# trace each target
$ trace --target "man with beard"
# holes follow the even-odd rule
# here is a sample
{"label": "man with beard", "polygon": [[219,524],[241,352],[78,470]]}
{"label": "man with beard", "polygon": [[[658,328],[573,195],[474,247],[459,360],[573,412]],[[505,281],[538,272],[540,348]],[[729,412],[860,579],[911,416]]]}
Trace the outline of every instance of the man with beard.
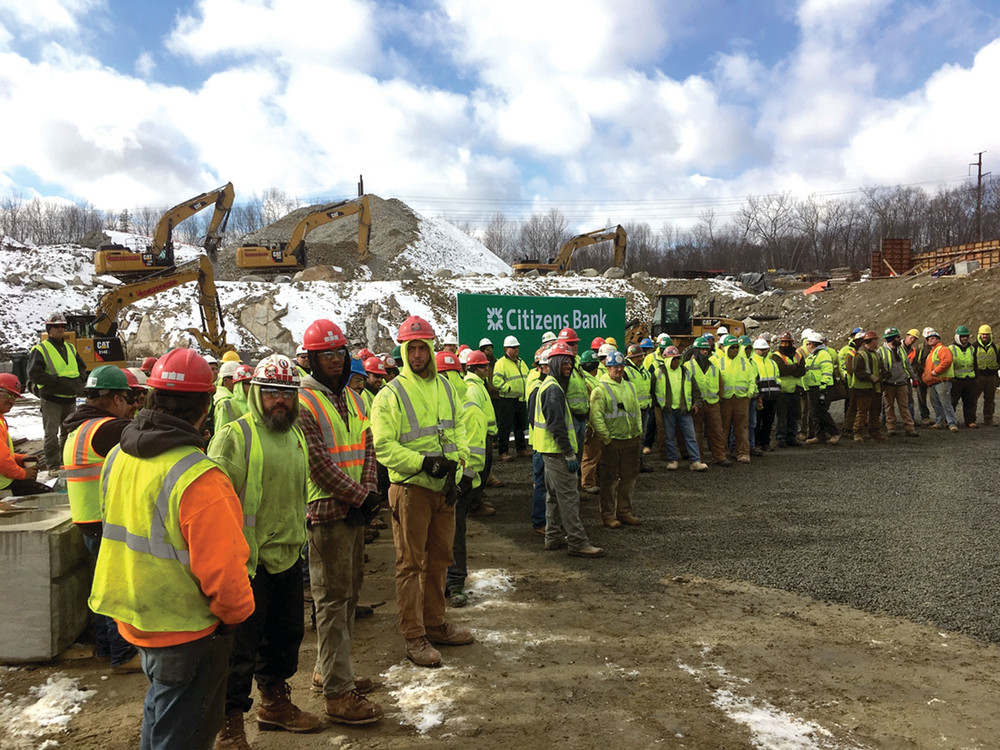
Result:
{"label": "man with beard", "polygon": [[776,407],[776,439],[779,447],[798,447],[804,445],[797,437],[801,415],[801,398],[804,391],[802,381],[805,374],[805,359],[796,348],[790,331],[785,331],[780,334],[778,350],[770,356],[778,367],[780,391]]}
{"label": "man with beard", "polygon": [[[697,412],[693,414],[695,432],[699,445],[699,455],[706,458],[710,451],[715,465],[731,467],[733,462],[727,457],[726,446],[727,435],[723,433],[720,401],[722,388],[721,376],[712,353],[712,344],[702,336],[692,344],[693,356],[684,364],[702,399]],[[708,451],[706,451],[703,442],[707,436]]]}
{"label": "man with beard", "polygon": [[309,477],[307,517],[309,526],[309,571],[316,612],[318,650],[312,685],[324,693],[327,719],[337,723],[366,724],[378,721],[384,715],[381,707],[364,696],[374,688],[371,678],[356,679],[350,659],[357,604],[363,582],[364,530],[382,502],[377,490],[376,463],[367,414],[362,398],[346,387],[351,375],[348,343],[340,327],[325,318],[314,321],[304,332],[303,347],[308,352],[311,374],[302,379],[300,423],[309,449]]}
{"label": "man with beard", "polygon": [[255,679],[262,699],[257,711],[258,728],[308,732],[320,728],[317,716],[301,711],[291,701],[287,681],[297,670],[298,654],[303,636],[303,582],[298,562],[305,539],[305,508],[308,461],[304,436],[296,426],[299,377],[292,361],[283,355],[273,355],[259,362],[251,381],[247,414],[223,426],[210,442],[208,454],[223,468],[237,490],[243,505],[244,531],[250,550],[248,565],[255,605],[254,613],[236,628],[227,684],[225,722],[215,748],[247,748],[243,715],[252,707],[251,688]]}
{"label": "man with beard", "polygon": [[810,331],[807,341],[808,356],[806,360],[806,374],[804,378],[804,387],[808,389],[809,407],[809,436],[806,441],[807,445],[825,442],[836,445],[840,439],[840,431],[829,412],[829,391],[834,385],[834,363],[820,332]]}

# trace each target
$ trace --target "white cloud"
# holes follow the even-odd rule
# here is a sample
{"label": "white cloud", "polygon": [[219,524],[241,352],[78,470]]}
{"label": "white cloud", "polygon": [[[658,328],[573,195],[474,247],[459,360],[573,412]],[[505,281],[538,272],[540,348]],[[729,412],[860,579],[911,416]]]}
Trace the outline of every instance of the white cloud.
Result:
{"label": "white cloud", "polygon": [[56,32],[77,31],[79,18],[94,9],[104,7],[106,0],[3,0],[0,4],[0,18],[5,18],[25,36],[43,35]]}
{"label": "white cloud", "polygon": [[152,54],[148,52],[144,52],[136,59],[135,66],[135,71],[140,77],[147,78],[151,77],[156,69],[156,63]]}

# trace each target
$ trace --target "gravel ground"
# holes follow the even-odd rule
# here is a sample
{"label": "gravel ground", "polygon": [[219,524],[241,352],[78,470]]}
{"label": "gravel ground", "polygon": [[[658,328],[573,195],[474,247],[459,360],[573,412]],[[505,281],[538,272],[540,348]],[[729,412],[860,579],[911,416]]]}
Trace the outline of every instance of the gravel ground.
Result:
{"label": "gravel ground", "polygon": [[[593,543],[605,547],[608,555],[589,569],[593,576],[616,591],[641,597],[665,578],[682,575],[739,581],[785,590],[871,612],[886,613],[964,633],[987,642],[1000,642],[1000,506],[996,491],[1000,430],[987,428],[951,434],[923,429],[919,440],[892,438],[881,444],[813,446],[770,452],[747,467],[715,468],[699,475],[682,468],[668,474],[659,458],[648,462],[656,471],[639,476],[635,508],[644,525],[612,531],[599,526],[596,498],[583,501],[583,516]],[[527,513],[530,484],[526,459],[499,466],[494,471],[508,486],[489,492],[499,511],[487,524],[523,547],[540,546],[540,538],[530,532]]]}

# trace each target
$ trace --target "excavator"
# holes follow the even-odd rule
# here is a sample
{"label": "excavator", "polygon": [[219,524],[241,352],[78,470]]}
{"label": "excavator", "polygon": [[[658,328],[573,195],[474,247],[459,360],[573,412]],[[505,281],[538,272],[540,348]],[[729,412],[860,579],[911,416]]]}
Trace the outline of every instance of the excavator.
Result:
{"label": "excavator", "polygon": [[67,314],[68,326],[66,339],[74,343],[89,371],[99,365],[108,364],[124,367],[126,363],[125,345],[119,334],[119,317],[123,309],[141,300],[192,281],[198,282],[198,299],[201,315],[201,328],[184,329],[195,338],[200,346],[218,357],[235,347],[226,342],[225,327],[214,279],[213,267],[207,256],[203,255],[197,259],[146,277],[136,282],[124,284],[106,293],[98,303],[95,314]]}
{"label": "excavator", "polygon": [[288,242],[278,242],[267,246],[257,245],[247,245],[237,248],[237,267],[265,273],[303,270],[307,266],[305,237],[313,230],[327,223],[356,214],[358,218],[358,261],[365,262],[370,257],[369,242],[371,231],[371,218],[368,195],[359,198],[326,205],[308,213],[295,227]]}
{"label": "excavator", "polygon": [[106,244],[99,247],[95,254],[95,269],[97,274],[109,274],[123,278],[135,278],[148,275],[162,269],[174,266],[173,230],[178,224],[211,205],[216,206],[206,234],[204,246],[210,260],[214,263],[234,201],[234,189],[231,182],[225,185],[197,196],[168,210],[158,222],[152,241],[144,251],[138,251],[119,245]]}
{"label": "excavator", "polygon": [[513,265],[514,274],[524,274],[536,269],[542,275],[551,274],[564,274],[568,269],[571,258],[576,251],[584,247],[606,241],[613,241],[614,252],[612,265],[616,267],[623,267],[625,259],[627,244],[627,233],[620,224],[613,228],[610,227],[575,236],[563,245],[558,254],[550,263],[542,263],[535,261],[526,260]]}

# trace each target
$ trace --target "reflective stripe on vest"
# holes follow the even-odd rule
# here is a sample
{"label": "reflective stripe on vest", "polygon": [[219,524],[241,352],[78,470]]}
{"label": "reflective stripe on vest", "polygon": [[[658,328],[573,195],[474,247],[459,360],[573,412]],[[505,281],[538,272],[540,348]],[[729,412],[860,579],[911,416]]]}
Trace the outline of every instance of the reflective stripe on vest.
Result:
{"label": "reflective stripe on vest", "polygon": [[[243,485],[237,494],[240,500],[241,506],[245,511],[245,504],[247,487],[249,479],[250,461],[253,433],[252,428],[248,421],[244,420],[237,420],[243,434],[245,448],[244,453],[244,464],[246,471]],[[245,527],[253,529],[256,525],[256,515],[249,515],[244,512],[243,518]]]}
{"label": "reflective stripe on vest", "polygon": [[[324,443],[333,461],[343,470],[354,467],[363,467],[366,448],[366,438],[364,428],[367,418],[362,400],[350,389],[345,388],[343,393],[349,397],[355,408],[357,417],[362,426],[359,442],[348,443],[342,438],[337,440],[334,420],[335,416],[338,424],[343,424],[343,420],[324,394],[307,389],[299,390],[300,401],[310,411],[320,428]],[[354,478],[355,482],[360,477],[360,473]]]}
{"label": "reflective stripe on vest", "polygon": [[589,395],[585,377],[576,364],[574,364],[566,391],[567,402],[574,415],[584,419],[589,411]]}
{"label": "reflective stripe on vest", "polygon": [[[606,382],[600,383],[608,393],[613,408],[606,410],[604,415],[606,420],[635,418],[639,416],[638,412],[630,412],[625,409],[624,404],[620,403],[611,385]],[[623,383],[628,385],[637,401],[634,387],[630,382],[623,380]]]}
{"label": "reflective stripe on vest", "polygon": [[1000,366],[998,363],[998,351],[996,346],[992,343],[985,345],[978,341],[974,348],[975,356],[975,362],[979,370],[997,370]]}
{"label": "reflective stripe on vest", "polygon": [[[470,454],[484,456],[486,455],[486,450],[484,446],[479,447],[475,446],[470,443],[469,448]],[[463,403],[463,408],[467,410],[474,408],[482,409],[477,402],[471,400]]]}
{"label": "reflective stripe on vest", "polygon": [[529,431],[529,439],[534,450],[540,453],[561,453],[563,452],[547,429],[542,406],[543,393],[550,388],[555,388],[559,389],[566,404],[565,415],[567,433],[573,452],[578,451],[578,446],[571,412],[565,394],[555,378],[547,377],[540,386],[535,397],[535,408]]}
{"label": "reflective stripe on vest", "polygon": [[[399,443],[411,442],[420,438],[437,435],[447,429],[453,429],[455,425],[454,418],[441,420],[435,425],[421,427],[417,418],[415,409],[409,395],[399,382],[395,379],[386,384],[397,396],[406,416],[409,430],[400,434]],[[451,414],[455,416],[455,406],[450,383],[443,376],[438,376],[444,384]],[[458,452],[458,446],[452,442],[441,446],[443,452]],[[441,455],[437,451],[423,455]]]}
{"label": "reflective stripe on vest", "polygon": [[689,373],[693,378],[699,389],[700,394],[703,400],[709,404],[716,404],[719,400],[719,376],[717,368],[714,361],[709,360],[709,366],[707,370],[703,370],[695,357],[692,357],[684,366],[689,368]]}
{"label": "reflective stripe on vest", "polygon": [[[46,364],[46,371],[58,377],[76,378],[80,376],[76,349],[72,343],[65,342],[66,350],[66,356],[65,360],[50,340],[47,339],[34,347],[40,351]],[[57,360],[63,364],[56,364]]]}
{"label": "reflective stripe on vest", "polygon": [[[745,357],[737,355],[734,359],[724,355],[719,358],[719,369],[722,376],[722,398],[745,397],[749,395],[750,388],[745,379],[748,362]],[[729,367],[737,361],[740,363],[740,372],[734,375],[735,367]],[[742,375],[744,379],[738,379]],[[729,372],[729,377],[725,376]]]}
{"label": "reflective stripe on vest", "polygon": [[959,345],[952,345],[948,348],[952,351],[953,357],[954,378],[959,379],[970,378],[974,377],[974,352],[972,346],[966,347],[965,351]]}
{"label": "reflective stripe on vest", "polygon": [[[781,376],[779,373],[779,379],[780,389],[782,393],[794,393],[796,387],[800,385],[802,381],[802,377],[788,376]],[[799,362],[797,355],[789,357],[779,351],[777,353],[786,365],[793,365]]]}
{"label": "reflective stripe on vest", "polygon": [[62,475],[67,479],[67,491],[73,520],[77,523],[99,522],[101,518],[100,486],[99,481],[105,458],[99,455],[92,447],[92,439],[99,427],[114,418],[109,416],[90,419],[86,421],[70,433],[63,450],[63,460]]}

